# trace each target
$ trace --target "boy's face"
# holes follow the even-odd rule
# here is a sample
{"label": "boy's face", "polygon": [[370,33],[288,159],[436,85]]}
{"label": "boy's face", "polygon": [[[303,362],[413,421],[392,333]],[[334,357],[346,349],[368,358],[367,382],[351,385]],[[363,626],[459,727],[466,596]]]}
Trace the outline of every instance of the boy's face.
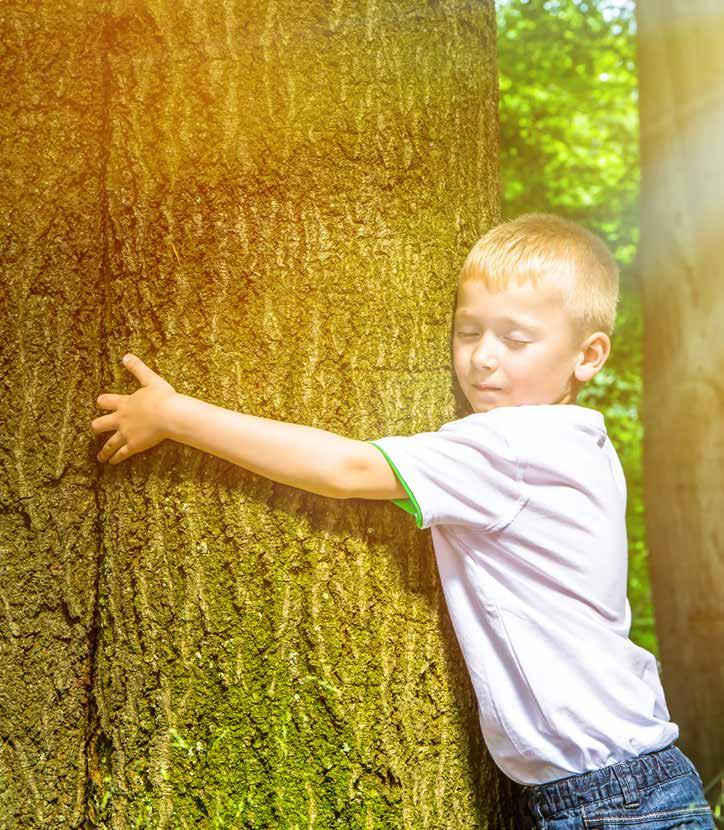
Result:
{"label": "boy's face", "polygon": [[[542,279],[537,288],[528,283],[513,285],[498,293],[490,292],[483,284],[468,280],[459,285],[453,329],[454,366],[458,381],[474,412],[485,412],[497,407],[530,404],[556,404],[575,403],[576,395],[575,369],[583,357],[583,346],[575,343],[572,323],[556,290]],[[477,387],[484,384],[497,388],[486,390]]]}

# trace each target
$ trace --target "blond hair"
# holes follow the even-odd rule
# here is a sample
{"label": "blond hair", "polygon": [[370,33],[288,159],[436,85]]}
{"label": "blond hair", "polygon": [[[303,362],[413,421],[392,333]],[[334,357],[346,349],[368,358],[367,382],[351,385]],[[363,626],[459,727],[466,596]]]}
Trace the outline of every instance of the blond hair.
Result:
{"label": "blond hair", "polygon": [[602,331],[611,336],[614,330],[619,294],[619,270],[614,257],[601,239],[582,225],[555,215],[540,213],[526,213],[492,228],[477,241],[467,256],[458,277],[458,286],[469,279],[482,282],[488,290],[496,292],[504,289],[512,282],[519,284],[529,282],[536,288],[541,279],[559,288],[561,297],[573,323],[574,335],[579,342],[594,331]]}

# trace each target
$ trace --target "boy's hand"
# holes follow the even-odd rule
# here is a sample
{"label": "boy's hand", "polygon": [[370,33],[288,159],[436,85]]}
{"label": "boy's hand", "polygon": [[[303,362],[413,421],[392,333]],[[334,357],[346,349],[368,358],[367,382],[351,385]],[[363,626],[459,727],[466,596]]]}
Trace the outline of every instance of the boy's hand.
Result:
{"label": "boy's hand", "polygon": [[136,356],[129,354],[124,357],[123,363],[134,375],[143,386],[131,395],[103,394],[97,398],[98,408],[114,411],[91,421],[91,427],[96,434],[115,430],[115,434],[108,440],[96,458],[102,462],[109,460],[111,464],[116,464],[159,443],[168,437],[166,407],[170,399],[177,394],[174,388],[148,367]]}

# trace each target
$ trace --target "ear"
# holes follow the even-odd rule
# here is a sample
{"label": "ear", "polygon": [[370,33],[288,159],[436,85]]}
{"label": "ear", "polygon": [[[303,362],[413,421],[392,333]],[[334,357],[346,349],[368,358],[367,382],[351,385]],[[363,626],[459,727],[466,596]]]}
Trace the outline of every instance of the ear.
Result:
{"label": "ear", "polygon": [[609,335],[599,331],[588,336],[581,346],[579,358],[574,371],[575,378],[582,383],[589,381],[598,373],[605,363],[610,353],[611,347]]}

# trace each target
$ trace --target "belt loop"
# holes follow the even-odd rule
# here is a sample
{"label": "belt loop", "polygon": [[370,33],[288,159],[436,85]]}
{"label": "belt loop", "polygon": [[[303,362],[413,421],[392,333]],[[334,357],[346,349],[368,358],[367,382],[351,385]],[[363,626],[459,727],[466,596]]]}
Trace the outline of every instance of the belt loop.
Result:
{"label": "belt loop", "polygon": [[628,769],[623,769],[619,770],[620,764],[614,764],[612,768],[621,790],[625,807],[639,807],[638,792],[635,780],[632,774],[628,774]]}
{"label": "belt loop", "polygon": [[536,827],[542,830],[546,830],[547,824],[545,819],[541,811],[539,799],[536,797],[533,807],[533,811],[535,818]]}

